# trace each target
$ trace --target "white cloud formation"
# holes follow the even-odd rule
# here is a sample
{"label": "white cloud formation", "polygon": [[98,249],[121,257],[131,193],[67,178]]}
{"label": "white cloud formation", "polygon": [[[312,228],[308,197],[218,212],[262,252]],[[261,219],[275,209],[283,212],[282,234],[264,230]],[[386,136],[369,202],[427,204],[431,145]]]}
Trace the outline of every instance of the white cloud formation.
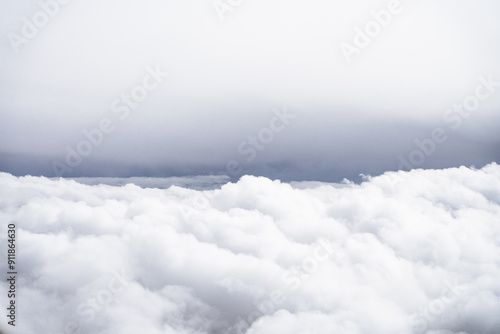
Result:
{"label": "white cloud formation", "polygon": [[[314,334],[329,333],[420,333],[449,334],[498,333],[500,304],[500,165],[491,164],[479,170],[466,168],[389,173],[368,179],[363,184],[283,183],[260,177],[244,176],[236,183],[225,184],[219,189],[201,191],[173,186],[167,189],[143,188],[130,184],[119,186],[81,184],[71,180],[34,177],[15,177],[5,173],[0,174],[0,220],[6,223],[13,221],[17,224],[18,308],[17,329],[23,333],[137,333],[246,333],[253,334],[282,333]],[[2,280],[0,294],[5,297],[9,286]],[[1,232],[0,239],[5,245],[7,233]],[[6,257],[5,247],[0,255],[4,264]]]}

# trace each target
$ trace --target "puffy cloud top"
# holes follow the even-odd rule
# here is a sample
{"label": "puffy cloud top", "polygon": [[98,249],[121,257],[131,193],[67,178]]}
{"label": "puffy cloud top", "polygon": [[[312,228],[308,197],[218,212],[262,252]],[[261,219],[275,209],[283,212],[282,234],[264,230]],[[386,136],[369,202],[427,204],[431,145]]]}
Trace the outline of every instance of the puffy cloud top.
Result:
{"label": "puffy cloud top", "polygon": [[[172,186],[167,189],[143,188],[130,184],[122,186],[86,185],[65,179],[55,180],[39,177],[17,177],[4,173],[0,174],[0,218],[4,226],[10,221],[16,224],[18,256],[18,310],[17,329],[24,334],[45,333],[236,333],[263,334],[272,333],[369,333],[374,334],[401,333],[463,334],[500,332],[500,224],[500,165],[490,164],[479,170],[464,167],[442,170],[416,170],[369,177],[362,184],[286,183],[261,177],[244,176],[236,183],[227,183],[219,189],[197,190]],[[0,295],[5,296],[9,286],[2,280]],[[1,244],[6,244],[7,232],[0,233]],[[6,251],[1,251],[2,262],[6,261]]]}

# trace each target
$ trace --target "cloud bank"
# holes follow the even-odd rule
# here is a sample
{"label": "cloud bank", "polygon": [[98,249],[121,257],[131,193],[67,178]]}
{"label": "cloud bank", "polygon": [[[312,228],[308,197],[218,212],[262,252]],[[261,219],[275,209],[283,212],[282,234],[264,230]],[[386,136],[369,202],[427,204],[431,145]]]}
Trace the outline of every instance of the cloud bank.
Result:
{"label": "cloud bank", "polygon": [[[236,183],[227,183],[219,189],[197,190],[173,186],[167,189],[143,188],[130,184],[122,186],[86,185],[65,179],[53,180],[41,177],[17,177],[4,173],[0,174],[0,220],[17,224],[19,281],[17,330],[25,334],[46,333],[87,333],[106,334],[147,332],[151,334],[180,333],[244,333],[254,334],[281,333],[367,333],[376,334],[399,333],[464,334],[500,332],[500,224],[500,165],[490,164],[479,170],[464,167],[441,170],[415,170],[365,178],[363,184],[286,183],[261,177],[244,176]],[[0,295],[5,296],[9,286],[2,280]],[[1,245],[6,244],[6,233],[1,232]],[[7,252],[1,251],[3,263]]]}
{"label": "cloud bank", "polygon": [[[416,147],[414,141],[429,137],[435,127],[444,128],[449,139],[415,168],[440,168],[475,165],[482,166],[493,161],[500,162],[499,112],[500,104],[500,51],[499,3],[491,0],[349,1],[298,0],[252,1],[206,0],[149,0],[142,2],[127,0],[92,1],[25,0],[17,2],[4,1],[0,19],[0,109],[0,170],[16,175],[60,176],[51,165],[54,161],[65,164],[67,156],[80,145],[83,161],[63,176],[181,176],[224,172],[229,161],[236,160],[245,166],[243,173],[292,180],[339,181],[362,173],[377,174],[398,168],[400,154],[406,159]],[[250,163],[238,150],[239,145],[268,126],[274,109],[285,106],[297,117]],[[492,76],[493,86],[480,92],[484,97],[466,119],[455,110],[487,76]],[[368,27],[375,27],[394,2],[399,3],[398,8],[378,34],[362,37]],[[90,148],[81,144],[96,128],[106,132],[104,138]],[[347,61],[340,47],[344,42],[360,49]],[[222,20],[213,5],[220,2],[232,4]],[[26,43],[12,43],[13,33],[26,39]]]}

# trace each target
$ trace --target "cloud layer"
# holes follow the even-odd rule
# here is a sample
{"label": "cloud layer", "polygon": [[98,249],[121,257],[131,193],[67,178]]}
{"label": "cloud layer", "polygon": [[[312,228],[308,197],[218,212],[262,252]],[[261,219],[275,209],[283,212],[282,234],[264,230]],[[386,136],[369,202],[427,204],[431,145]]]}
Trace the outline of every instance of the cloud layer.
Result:
{"label": "cloud layer", "polygon": [[[66,2],[60,0],[6,2],[0,16],[0,53],[3,59],[0,69],[0,170],[17,175],[58,176],[50,164],[55,161],[64,163],[69,147],[74,150],[86,137],[82,132],[96,129],[104,117],[112,121],[113,129],[68,176],[181,176],[223,172],[229,160],[245,162],[245,174],[301,180],[339,181],[344,177],[352,178],[361,173],[379,174],[397,168],[399,155],[407,156],[415,147],[414,141],[430,135],[434,127],[446,127],[449,138],[432,157],[416,167],[433,168],[500,162],[499,114],[500,96],[498,88],[474,110],[460,128],[451,130],[442,115],[475,91],[479,77],[492,75],[495,82],[500,82],[498,2],[489,0],[399,1],[399,13],[348,62],[339,47],[343,42],[352,45],[364,38],[357,36],[377,20],[393,1],[321,1],[278,0],[274,1],[183,0],[135,2],[130,0],[69,2],[49,11],[39,4]],[[273,109],[285,106],[298,117],[249,163],[237,150],[240,143],[257,134],[269,124]],[[153,80],[146,80],[147,97],[143,99],[136,87],[143,85],[149,67],[170,73],[156,86]],[[213,4],[223,1],[234,4],[221,20]],[[22,37],[33,27],[26,42],[12,47],[12,33]],[[50,15],[45,25],[34,26],[35,18]],[[125,95],[138,97],[127,105]],[[131,112],[126,119],[121,119],[127,109]]]}
{"label": "cloud layer", "polygon": [[[122,186],[86,185],[65,179],[55,180],[37,177],[17,177],[4,173],[0,174],[0,219],[5,222],[16,221],[18,237],[19,297],[18,330],[24,334],[47,333],[147,333],[246,333],[255,334],[280,333],[367,333],[376,334],[399,333],[466,334],[499,332],[500,292],[500,165],[491,164],[479,170],[466,168],[389,173],[365,180],[362,184],[284,183],[261,177],[245,176],[236,183],[227,183],[219,189],[201,191],[173,186],[167,189],[143,188],[130,184]],[[1,282],[0,295],[6,295],[7,285]],[[4,245],[6,232],[0,235]]]}

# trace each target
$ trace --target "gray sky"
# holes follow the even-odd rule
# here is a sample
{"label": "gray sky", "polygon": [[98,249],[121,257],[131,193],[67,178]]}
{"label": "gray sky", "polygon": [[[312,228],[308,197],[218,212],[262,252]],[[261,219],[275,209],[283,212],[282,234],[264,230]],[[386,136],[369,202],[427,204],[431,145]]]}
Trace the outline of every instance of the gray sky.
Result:
{"label": "gray sky", "polygon": [[[171,1],[73,1],[43,10],[37,1],[0,1],[3,8],[0,14],[0,55],[0,170],[18,175],[29,174],[52,176],[163,176],[217,173],[229,174],[234,177],[247,173],[292,180],[336,180],[403,168],[438,168],[472,164],[479,167],[492,161],[500,161],[500,63],[500,39],[499,4],[494,1],[371,1],[368,5],[363,1],[242,1],[230,8],[225,2],[181,0]],[[346,44],[349,51],[357,50],[346,57]]]}

